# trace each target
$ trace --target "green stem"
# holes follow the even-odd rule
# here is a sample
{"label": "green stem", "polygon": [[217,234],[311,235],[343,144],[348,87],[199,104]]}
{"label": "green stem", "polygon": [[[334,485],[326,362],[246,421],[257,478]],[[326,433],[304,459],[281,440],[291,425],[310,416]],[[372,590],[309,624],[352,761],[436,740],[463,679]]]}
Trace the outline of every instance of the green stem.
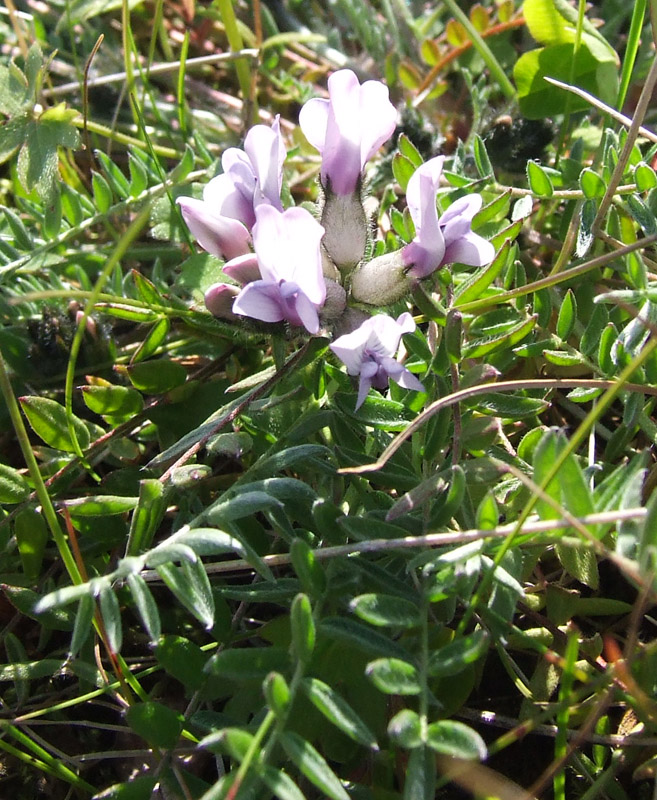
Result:
{"label": "green stem", "polygon": [[640,43],[641,30],[645,16],[646,6],[646,0],[635,0],[633,12],[629,32],[627,38],[627,45],[623,60],[621,79],[616,103],[616,107],[619,111],[622,110],[627,94]]}
{"label": "green stem", "polygon": [[605,266],[632,252],[643,248],[657,241],[657,233],[651,235],[616,250],[604,254],[591,260],[559,273],[546,277],[496,296],[469,302],[459,305],[457,297],[455,305],[460,311],[469,313],[473,311],[501,304],[505,304],[518,297],[523,297],[544,288],[548,288],[559,284],[599,267]]}
{"label": "green stem", "polygon": [[[231,51],[239,51],[243,49],[243,40],[238,28],[233,6],[232,0],[216,0],[217,5],[224,24],[226,34]],[[245,123],[257,119],[257,109],[252,97],[250,64],[245,59],[239,59],[234,63],[241,91],[245,109],[253,102],[252,113],[248,115],[250,119],[245,119]]]}
{"label": "green stem", "polygon": [[[556,716],[557,732],[555,740],[555,761],[562,762],[566,757],[568,749],[568,725],[572,706],[566,702],[571,695],[575,680],[573,672],[578,653],[578,635],[573,631],[569,631],[565,654],[565,661],[559,693],[559,701],[564,705]],[[555,773],[553,780],[554,794],[555,800],[566,800],[566,781],[565,771],[563,767]]]}
{"label": "green stem", "polygon": [[78,585],[83,581],[66,539],[62,531],[53,505],[44,482],[31,446],[28,435],[9,377],[4,360],[0,351],[0,387],[20,446],[34,486],[37,497],[61,558],[73,583]]}
{"label": "green stem", "polygon": [[78,324],[72,344],[66,373],[65,394],[65,404],[69,433],[75,449],[76,455],[83,460],[84,455],[78,441],[75,429],[72,408],[73,385],[75,376],[75,368],[87,321],[102,291],[104,284],[130,245],[139,234],[149,218],[150,212],[150,205],[146,205],[133,221],[119,241],[116,248],[108,260],[103,270],[100,274],[85,306],[83,314]]}
{"label": "green stem", "polygon": [[53,776],[59,778],[76,787],[92,794],[97,793],[95,788],[62,764],[49,753],[35,743],[14,726],[6,726],[4,730],[27,747],[37,753],[40,757],[33,756],[15,747],[4,740],[0,738],[0,749],[1,749],[27,764]]}
{"label": "green stem", "polygon": [[[87,128],[90,132],[96,133],[121,144],[130,145],[146,150],[148,146],[142,141],[134,137],[121,133],[101,124],[87,120]],[[154,151],[160,156],[171,159],[180,160],[181,154],[177,151],[171,148],[157,145],[153,145]],[[72,124],[81,129],[84,129],[84,118],[81,116],[72,120]]]}
{"label": "green stem", "polygon": [[[615,382],[601,397],[576,430],[567,445],[557,457],[552,467],[540,484],[540,489],[544,490],[556,477],[566,461],[579,447],[595,424],[604,414],[634,372],[641,367],[657,347],[657,338],[652,338],[640,353],[622,371]],[[493,581],[496,568],[522,532],[522,527],[530,515],[540,498],[538,492],[530,498],[520,514],[513,531],[503,542],[496,554],[491,569],[485,573],[479,586],[470,601],[459,624],[458,632],[463,633]]]}

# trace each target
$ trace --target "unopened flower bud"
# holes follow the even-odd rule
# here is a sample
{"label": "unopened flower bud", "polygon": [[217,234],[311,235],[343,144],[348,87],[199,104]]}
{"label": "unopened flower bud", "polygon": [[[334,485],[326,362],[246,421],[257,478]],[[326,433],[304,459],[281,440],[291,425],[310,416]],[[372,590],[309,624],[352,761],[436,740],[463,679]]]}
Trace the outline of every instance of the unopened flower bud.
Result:
{"label": "unopened flower bud", "polygon": [[220,283],[211,285],[206,292],[204,298],[206,307],[211,314],[217,318],[233,322],[239,319],[238,315],[234,314],[232,310],[233,303],[239,292],[239,287],[228,284]]}
{"label": "unopened flower bud", "polygon": [[392,304],[404,296],[411,288],[411,280],[406,273],[406,269],[402,256],[402,251],[395,251],[378,257],[360,266],[353,275],[351,285],[351,295],[356,301],[375,306],[384,306]]}
{"label": "unopened flower bud", "polygon": [[340,284],[333,280],[325,279],[326,289],[326,299],[321,311],[320,315],[322,322],[327,323],[331,322],[337,319],[344,313],[346,306],[346,294],[345,290]]}
{"label": "unopened flower bud", "polygon": [[321,247],[322,269],[322,273],[325,279],[331,280],[339,282],[340,280],[340,273],[325,248]]}

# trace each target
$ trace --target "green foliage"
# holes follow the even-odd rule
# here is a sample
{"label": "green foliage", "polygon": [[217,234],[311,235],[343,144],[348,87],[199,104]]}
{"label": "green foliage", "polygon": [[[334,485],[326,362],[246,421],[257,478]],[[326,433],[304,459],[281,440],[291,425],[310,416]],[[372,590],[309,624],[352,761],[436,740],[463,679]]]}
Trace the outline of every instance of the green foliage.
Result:
{"label": "green foliage", "polygon": [[[468,16],[450,4],[340,2],[184,6],[185,23],[193,33],[179,45],[180,8],[79,0],[32,17],[25,55],[0,63],[0,196],[1,567],[4,784],[11,797],[78,795],[141,800],[156,791],[171,797],[302,800],[306,797],[407,799],[448,797],[450,780],[472,793],[550,792],[538,782],[549,758],[542,731],[554,732],[554,798],[648,797],[655,726],[655,655],[646,608],[654,601],[657,557],[654,467],[657,297],[653,250],[657,207],[656,149],[646,138],[631,142],[605,111],[543,79],[552,76],[619,109],[631,83],[640,91],[653,61],[645,5],[604,2],[585,14],[563,0],[532,0],[474,5]],[[356,384],[327,349],[333,330],[305,340],[298,328],[220,321],[204,309],[204,292],[225,278],[222,259],[199,250],[181,220],[176,197],[201,196],[227,148],[239,146],[252,122],[279,114],[287,148],[283,205],[309,205],[316,196],[317,160],[297,128],[299,105],[324,91],[326,77],[347,55],[386,80],[401,116],[392,143],[369,162],[363,184],[373,253],[389,253],[413,240],[417,230],[403,198],[413,172],[439,151],[446,159],[436,209],[440,216],[476,191],[483,199],[471,227],[495,245],[495,257],[483,266],[448,264],[386,311],[412,313],[419,327],[403,338],[404,362],[426,391],[373,390],[356,411]],[[0,23],[3,53],[22,52],[17,26]],[[595,727],[595,744],[570,751],[568,737],[588,738]],[[494,727],[495,714],[514,718],[511,732]],[[642,721],[629,740],[620,717]],[[446,766],[468,761],[464,778]],[[198,744],[214,756],[199,761]]]}

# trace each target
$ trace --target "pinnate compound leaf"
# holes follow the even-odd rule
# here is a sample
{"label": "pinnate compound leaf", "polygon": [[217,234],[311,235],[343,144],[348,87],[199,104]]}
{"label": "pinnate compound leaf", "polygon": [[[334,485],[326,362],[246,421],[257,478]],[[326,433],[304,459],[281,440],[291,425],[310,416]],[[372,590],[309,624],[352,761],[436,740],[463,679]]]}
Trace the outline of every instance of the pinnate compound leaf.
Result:
{"label": "pinnate compound leaf", "polygon": [[0,463],[0,503],[8,504],[12,504],[24,502],[30,496],[30,486],[26,478],[14,468]]}
{"label": "pinnate compound leaf", "polygon": [[[67,452],[74,452],[75,450],[68,428],[65,408],[55,401],[48,398],[36,396],[26,396],[20,398],[20,403],[30,425],[36,434],[50,447]],[[89,446],[90,440],[89,432],[83,421],[74,416],[73,423],[79,445],[84,450]]]}
{"label": "pinnate compound leaf", "polygon": [[277,672],[272,672],[268,674],[263,683],[263,693],[268,706],[276,715],[284,719],[289,708],[291,696],[288,684],[283,676]]}
{"label": "pinnate compound leaf", "polygon": [[423,164],[423,158],[413,143],[405,133],[401,133],[397,141],[397,146],[400,153],[410,160],[416,169]]}
{"label": "pinnate compound leaf", "polygon": [[302,681],[301,687],[314,706],[339,729],[353,740],[372,749],[378,749],[375,736],[347,702],[333,689],[329,685],[318,679],[312,678],[307,678]]}
{"label": "pinnate compound leaf", "polygon": [[315,645],[316,633],[311,604],[307,595],[300,593],[294,599],[291,606],[290,619],[292,639],[291,649],[293,656],[303,663],[308,663],[312,655]]}
{"label": "pinnate compound leaf", "polygon": [[[187,377],[187,371],[182,364],[164,359],[133,364],[127,367],[127,375],[134,388],[146,394],[162,394],[184,384]],[[152,312],[142,312],[148,315],[148,320],[152,319]]]}
{"label": "pinnate compound leaf", "polygon": [[209,658],[198,645],[181,636],[171,635],[165,635],[160,639],[155,651],[155,655],[158,661],[170,675],[182,683],[189,692],[194,691],[202,687],[206,679],[204,668]]}
{"label": "pinnate compound leaf", "polygon": [[79,604],[69,648],[69,658],[74,657],[80,650],[86,641],[93,628],[93,617],[95,608],[95,604],[92,596],[87,593],[80,598]]}
{"label": "pinnate compound leaf", "polygon": [[289,665],[289,656],[284,647],[260,647],[256,648],[233,648],[222,651],[210,659],[205,670],[211,674],[220,676],[237,681],[261,680],[272,671],[285,672]]}
{"label": "pinnate compound leaf", "polygon": [[580,187],[587,199],[601,198],[604,194],[606,190],[606,184],[602,176],[601,176],[590,168],[586,167],[580,174],[579,179]]}
{"label": "pinnate compound leaf", "polygon": [[559,310],[556,326],[556,334],[565,342],[572,332],[577,319],[577,304],[574,293],[569,289],[566,294]]}
{"label": "pinnate compound leaf", "polygon": [[197,561],[193,564],[185,561],[180,569],[170,564],[162,564],[156,568],[158,573],[164,582],[180,603],[208,629],[212,627],[214,620],[214,601],[208,578],[202,563]]}
{"label": "pinnate compound leaf", "polygon": [[0,666],[0,682],[38,679],[50,676],[60,672],[66,663],[60,659],[42,659],[34,662],[24,662],[20,663],[16,662]]}
{"label": "pinnate compound leaf", "polygon": [[130,706],[125,714],[128,723],[135,733],[153,746],[163,748],[173,748],[178,740],[183,727],[183,721],[181,715],[170,708],[160,703],[151,701],[136,703]]}
{"label": "pinnate compound leaf", "polygon": [[157,605],[149,589],[147,584],[142,577],[137,574],[133,573],[127,576],[127,583],[132,595],[143,623],[152,643],[158,642],[161,632],[160,618]]}
{"label": "pinnate compound leaf", "polygon": [[320,632],[332,639],[336,639],[353,646],[364,652],[377,656],[394,656],[404,659],[408,658],[408,654],[405,649],[388,637],[355,620],[338,617],[326,617],[319,624]]}
{"label": "pinnate compound leaf", "polygon": [[459,674],[467,665],[477,661],[488,647],[489,637],[487,632],[481,629],[461,638],[456,639],[442,647],[430,657],[428,667],[429,676],[441,677]]}
{"label": "pinnate compound leaf", "polygon": [[145,776],[141,776],[126,782],[112,785],[95,796],[95,800],[151,800],[154,788],[157,781],[156,777]]}
{"label": "pinnate compound leaf", "polygon": [[120,608],[118,600],[114,591],[108,584],[101,588],[99,599],[100,609],[107,638],[110,649],[115,653],[120,652],[122,641],[122,628]]}
{"label": "pinnate compound leaf", "polygon": [[412,750],[408,762],[404,787],[403,800],[433,800],[436,793],[436,761],[435,754],[427,747],[419,747]]}
{"label": "pinnate compound leaf", "polygon": [[405,193],[409,181],[417,167],[411,160],[398,151],[393,157],[392,168],[395,179]]}
{"label": "pinnate compound leaf", "polygon": [[242,761],[252,744],[254,738],[252,734],[240,728],[229,727],[210,734],[202,739],[199,746],[208,748],[213,752],[229,754],[231,758],[237,761]]}
{"label": "pinnate compound leaf", "polygon": [[413,665],[406,661],[394,658],[380,658],[367,664],[366,675],[382,693],[394,695],[418,695],[421,691],[417,670]]}
{"label": "pinnate compound leaf", "polygon": [[354,598],[350,604],[350,609],[362,620],[378,627],[396,627],[409,628],[417,626],[420,622],[418,609],[416,605],[408,600],[396,596],[377,593],[369,593]]}
{"label": "pinnate compound leaf", "polygon": [[306,778],[317,788],[333,800],[349,800],[349,796],[340,781],[321,754],[308,742],[297,734],[290,732],[284,732],[281,736],[280,740],[283,747],[288,756]]}
{"label": "pinnate compound leaf", "polygon": [[257,768],[258,775],[269,790],[281,800],[305,800],[305,796],[302,792],[286,772],[267,765],[262,765]]}
{"label": "pinnate compound leaf", "polygon": [[82,497],[71,500],[67,500],[64,504],[72,517],[104,517],[124,513],[134,508],[139,498],[108,495],[98,495],[96,496]]}
{"label": "pinnate compound leaf", "polygon": [[480,735],[470,727],[457,721],[449,720],[442,720],[429,725],[427,729],[427,745],[433,750],[442,754],[464,759],[473,759],[482,760],[486,758],[487,752],[486,746]]}
{"label": "pinnate compound leaf", "polygon": [[537,163],[533,161],[527,161],[527,176],[530,189],[536,196],[548,198],[552,197],[554,193],[554,188],[551,179],[543,168]]}
{"label": "pinnate compound leaf", "polygon": [[388,726],[388,733],[391,739],[397,744],[408,749],[414,749],[422,746],[423,742],[422,733],[422,724],[419,716],[415,711],[408,709],[403,709],[392,718]]}
{"label": "pinnate compound leaf", "polygon": [[150,547],[153,537],[160,523],[166,507],[166,493],[162,482],[155,479],[143,479],[139,485],[139,496],[137,505],[132,516],[126,551],[126,555],[131,556],[138,555]]}
{"label": "pinnate compound leaf", "polygon": [[127,387],[115,385],[90,385],[82,387],[82,395],[85,403],[90,410],[99,415],[132,416],[138,413],[143,409],[144,401],[140,393],[133,389]]}

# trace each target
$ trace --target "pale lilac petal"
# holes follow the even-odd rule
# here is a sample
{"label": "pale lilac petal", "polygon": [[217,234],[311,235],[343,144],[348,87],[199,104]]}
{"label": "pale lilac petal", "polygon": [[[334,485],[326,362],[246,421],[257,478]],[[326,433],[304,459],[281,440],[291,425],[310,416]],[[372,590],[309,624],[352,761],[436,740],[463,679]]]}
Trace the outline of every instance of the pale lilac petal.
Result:
{"label": "pale lilac petal", "polygon": [[404,388],[421,391],[425,388],[405,367],[394,358],[402,335],[411,332],[415,329],[415,323],[411,315],[406,311],[395,320],[383,314],[368,318],[355,330],[340,337],[330,345],[330,349],[346,364],[349,375],[360,375],[356,408],[360,407],[371,387],[385,390],[391,378]]}
{"label": "pale lilac petal", "polygon": [[279,115],[271,126],[255,125],[248,133],[245,140],[244,149],[250,160],[255,178],[255,189],[253,197],[253,204],[254,208],[261,203],[268,203],[282,211],[280,198],[283,164],[286,157],[286,153],[280,129]]}
{"label": "pale lilac petal", "polygon": [[219,318],[227,319],[236,318],[232,310],[233,303],[239,291],[237,287],[229,284],[217,283],[209,287],[205,294],[204,299],[206,307],[212,315]]}
{"label": "pale lilac petal", "polygon": [[222,168],[224,173],[232,173],[236,176],[246,180],[253,180],[253,172],[251,160],[245,151],[239,148],[232,147],[226,149],[223,153],[221,159]]}
{"label": "pale lilac petal", "polygon": [[299,124],[306,138],[311,145],[322,154],[325,146],[326,136],[330,106],[329,100],[323,99],[315,98],[306,102],[301,109],[299,116]]}
{"label": "pale lilac petal", "polygon": [[426,387],[407,369],[403,368],[400,374],[397,378],[394,378],[400,387],[407,389],[424,392]]}
{"label": "pale lilac petal", "polygon": [[412,316],[409,312],[404,312],[397,318],[396,323],[399,326],[401,335],[414,332],[416,328],[415,322]]}
{"label": "pale lilac petal", "polygon": [[[316,334],[319,330],[319,318],[316,305],[309,300],[306,295],[293,284],[287,284],[283,283],[281,287],[281,293],[286,303],[286,307],[288,310],[286,317],[291,323],[304,327],[310,334]],[[295,287],[295,292],[288,295],[288,287]]]}
{"label": "pale lilac petal", "polygon": [[426,277],[436,270],[442,264],[444,253],[444,243],[441,232],[438,240],[443,245],[436,250],[424,248],[419,242],[415,240],[402,248],[402,257],[405,264],[409,268],[407,274],[414,278],[421,279]]}
{"label": "pale lilac petal", "polygon": [[457,262],[475,266],[481,266],[491,261],[494,254],[493,245],[471,231],[472,220],[483,204],[482,196],[475,194],[459,198],[438,218],[435,201],[443,165],[444,158],[439,156],[418,168],[409,181],[407,192],[408,207],[416,229],[415,239],[402,249],[402,259],[408,268],[408,276],[419,279],[426,277],[444,264]]}
{"label": "pale lilac petal", "polygon": [[204,187],[203,198],[213,212],[241,221],[247,228],[251,228],[255,220],[253,206],[253,196],[255,188],[255,178],[248,158],[244,152],[235,148],[229,148],[222,157],[223,174],[216,176]]}
{"label": "pale lilac petal", "polygon": [[203,201],[208,204],[208,209],[216,214],[238,220],[248,228],[252,228],[255,221],[252,198],[253,187],[249,193],[241,181],[236,182],[236,175],[225,172],[210,181],[203,191]]}
{"label": "pale lilac petal", "polygon": [[248,230],[240,221],[226,217],[212,211],[206,202],[194,198],[180,197],[177,201],[184,219],[191,232],[202,247],[208,252],[220,258],[231,259],[249,252],[251,237]]}
{"label": "pale lilac petal", "polygon": [[367,81],[360,87],[360,115],[362,127],[361,134],[361,170],[378,149],[391,137],[395,130],[397,118],[397,110],[389,100],[389,91],[386,85],[378,81]]}
{"label": "pale lilac petal", "polygon": [[356,330],[338,337],[335,341],[330,344],[330,348],[345,365],[349,375],[358,375],[361,371],[361,367],[363,364],[364,352],[367,345],[369,333],[361,324]]}
{"label": "pale lilac petal", "polygon": [[225,264],[223,268],[224,273],[243,286],[251,282],[262,279],[258,263],[257,255],[254,253],[249,253],[235,258]]}
{"label": "pale lilac petal", "polygon": [[423,220],[426,216],[427,222],[434,213],[437,221],[438,216],[436,206],[436,194],[440,185],[440,178],[443,170],[444,156],[436,156],[418,167],[409,180],[406,191],[406,199],[410,214],[417,229],[421,227]]}
{"label": "pale lilac petal", "polygon": [[281,322],[285,317],[278,286],[264,281],[256,281],[248,284],[242,289],[233,304],[233,312],[241,315],[246,316],[266,322]]}
{"label": "pale lilac petal", "polygon": [[455,200],[441,216],[440,221],[442,225],[447,226],[451,220],[457,217],[466,220],[471,223],[474,217],[482,207],[483,199],[480,194],[471,194]]}
{"label": "pale lilac petal", "polygon": [[361,86],[356,75],[350,70],[345,69],[334,73],[328,80],[329,101],[312,100],[305,104],[300,115],[300,124],[307,138],[322,154],[321,180],[324,187],[339,195],[352,194],[356,189],[365,164],[373,154],[393,133],[396,119],[396,110],[389,100],[388,90],[384,84],[371,80]]}
{"label": "pale lilac petal", "polygon": [[383,357],[389,357],[394,356],[397,351],[402,335],[411,332],[415,330],[415,324],[411,315],[407,311],[396,320],[385,314],[381,314],[371,317],[374,336],[378,341],[377,352]]}
{"label": "pale lilac petal", "polygon": [[412,267],[409,274],[417,278],[426,277],[438,268],[444,258],[445,240],[438,216],[436,204],[436,194],[439,186],[444,160],[444,156],[438,156],[421,165],[410,178],[406,195],[408,207],[415,227],[415,238],[411,243],[403,248],[402,254],[405,264]]}
{"label": "pale lilac petal", "polygon": [[323,278],[320,242],[325,230],[312,216],[308,211],[302,208],[291,208],[281,213],[271,206],[261,205],[256,210],[256,223],[253,229],[254,247],[258,255],[260,269],[263,279],[277,284],[282,280],[296,283],[309,300],[319,306],[323,304],[326,294],[326,286]]}
{"label": "pale lilac petal", "polygon": [[445,253],[445,263],[459,263],[474,266],[483,266],[491,262],[495,255],[495,248],[491,243],[482,237],[470,231],[449,245],[448,246]]}
{"label": "pale lilac petal", "polygon": [[330,181],[330,189],[337,194],[351,194],[356,188],[361,171],[361,133],[359,109],[360,97],[360,86],[357,76],[350,70],[340,70],[329,77],[328,84],[330,102],[322,165],[322,183],[327,187]]}
{"label": "pale lilac petal", "polygon": [[361,374],[359,382],[358,394],[355,409],[356,411],[362,405],[366,398],[372,385],[371,379]]}

